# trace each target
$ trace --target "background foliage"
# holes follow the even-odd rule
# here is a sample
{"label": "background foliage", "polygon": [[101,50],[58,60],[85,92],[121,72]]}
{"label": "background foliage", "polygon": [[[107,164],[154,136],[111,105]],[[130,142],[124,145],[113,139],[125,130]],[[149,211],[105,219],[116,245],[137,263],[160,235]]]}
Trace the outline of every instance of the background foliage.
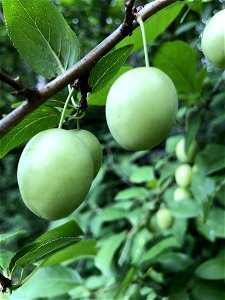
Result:
{"label": "background foliage", "polygon": [[[57,125],[64,95],[58,95],[24,121],[4,140],[0,139],[0,155],[5,157],[0,160],[0,192],[1,202],[0,217],[2,246],[0,256],[0,266],[6,272],[9,260],[11,269],[17,266],[14,280],[19,280],[20,268],[26,267],[23,273],[28,274],[34,269],[33,263],[50,251],[60,249],[43,261],[41,267],[35,275],[9,297],[10,300],[55,299],[125,299],[220,300],[224,299],[224,266],[225,210],[224,195],[225,191],[224,178],[225,167],[224,126],[225,122],[224,105],[224,71],[212,67],[203,57],[200,47],[200,37],[206,22],[216,11],[224,8],[224,3],[217,1],[190,1],[186,4],[182,1],[163,10],[148,20],[146,26],[151,65],[158,67],[167,73],[173,81],[179,94],[179,108],[176,125],[166,140],[150,151],[132,153],[121,149],[112,138],[107,128],[104,112],[105,99],[110,86],[117,76],[132,67],[142,66],[144,61],[140,31],[136,30],[134,34],[123,41],[93,69],[89,81],[95,87],[89,98],[90,105],[87,116],[82,120],[81,126],[97,135],[104,150],[104,160],[102,168],[87,198],[78,210],[67,218],[50,223],[35,216],[24,207],[19,195],[16,178],[17,163],[25,142],[36,133],[32,128],[40,130]],[[57,0],[56,3],[79,40],[81,56],[89,51],[120,24],[123,18],[123,1],[89,1]],[[193,197],[177,202],[172,199],[176,184],[174,178],[175,170],[180,164],[175,155],[175,147],[181,136],[185,136],[187,148],[195,138],[199,146],[199,151],[193,164],[197,170],[193,175],[190,190]],[[1,13],[0,33],[1,68],[13,77],[20,75],[23,82],[30,86],[39,86],[45,83],[46,79],[39,75],[23,61],[14,48],[7,34]],[[7,114],[19,101],[10,95],[11,89],[1,82],[0,115]],[[168,228],[161,228],[157,222],[157,211],[163,207],[168,208],[173,218],[172,225]],[[58,230],[45,234],[47,229],[56,228],[60,226]],[[77,237],[83,234],[86,239],[77,241]],[[11,260],[15,252],[25,246],[21,251]],[[108,70],[106,78],[101,70]],[[67,128],[73,128],[76,123],[71,123]],[[66,240],[61,241],[60,236],[67,236]],[[16,142],[11,139],[15,136],[19,137]],[[28,128],[34,120],[34,127]],[[146,1],[136,1],[141,5]],[[75,225],[74,220],[79,224],[80,228]]]}

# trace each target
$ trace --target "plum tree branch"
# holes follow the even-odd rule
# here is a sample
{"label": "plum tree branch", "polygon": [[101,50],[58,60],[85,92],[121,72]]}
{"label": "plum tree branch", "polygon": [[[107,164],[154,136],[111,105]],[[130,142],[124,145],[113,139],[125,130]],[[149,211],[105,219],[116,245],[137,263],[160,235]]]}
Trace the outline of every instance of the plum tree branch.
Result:
{"label": "plum tree branch", "polygon": [[[124,30],[124,21],[116,30],[73,66],[64,72],[41,88],[36,91],[35,96],[32,97],[32,102],[28,99],[21,105],[14,110],[6,116],[0,121],[0,137],[4,136],[8,132],[28,115],[34,111],[47,101],[50,98],[69,84],[73,83],[77,79],[88,74],[95,64],[106,54],[122,40],[127,36],[138,26],[137,22],[133,22],[127,26],[126,24],[126,30]],[[139,13],[144,21],[157,12],[173,3],[179,0],[156,0],[146,5]],[[128,1],[131,3],[134,1]],[[126,21],[126,15],[125,18]]]}

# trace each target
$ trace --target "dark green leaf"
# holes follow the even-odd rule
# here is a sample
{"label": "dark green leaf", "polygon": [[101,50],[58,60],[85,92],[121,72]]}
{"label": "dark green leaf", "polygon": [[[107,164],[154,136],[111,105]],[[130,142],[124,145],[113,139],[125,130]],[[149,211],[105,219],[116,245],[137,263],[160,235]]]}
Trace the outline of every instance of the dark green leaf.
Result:
{"label": "dark green leaf", "polygon": [[43,242],[47,241],[51,239],[54,239],[62,237],[72,237],[81,238],[81,237],[83,234],[83,232],[75,221],[70,221],[66,223],[50,230],[46,232],[37,239],[36,240],[35,242]]}
{"label": "dark green leaf", "polygon": [[177,90],[186,92],[190,93],[195,93],[195,80],[197,69],[196,50],[193,50],[187,43],[180,41],[175,41],[173,42],[169,42],[164,44],[159,50],[156,54],[153,61],[153,65],[158,68],[165,72],[172,80],[176,86]]}
{"label": "dark green leaf", "polygon": [[0,158],[4,157],[8,152],[22,143],[28,140],[38,133],[44,130],[55,127],[58,125],[60,117],[59,111],[51,107],[44,106],[31,114],[0,139]]}
{"label": "dark green leaf", "polygon": [[42,268],[31,277],[22,287],[17,290],[10,296],[10,300],[30,300],[40,298],[48,298],[63,295],[67,293],[78,285],[79,285],[81,281],[79,276],[76,271],[63,266],[51,266]]}
{"label": "dark green leaf", "polygon": [[178,272],[182,271],[188,267],[189,267],[192,262],[193,264],[193,262],[189,256],[185,254],[181,253],[166,253],[161,255],[156,259],[157,264],[158,263],[160,263],[163,268],[168,272]]}
{"label": "dark green leaf", "polygon": [[173,216],[177,218],[191,218],[200,215],[201,209],[201,207],[195,200],[191,199],[183,199],[179,201],[171,201],[169,204],[169,208]]}
{"label": "dark green leaf", "polygon": [[23,268],[27,265],[32,263],[44,256],[48,254],[49,255],[58,249],[59,249],[66,246],[71,243],[77,241],[77,239],[73,237],[62,237],[52,240],[51,240],[41,244],[41,245],[32,251],[31,251],[20,258],[16,260],[15,265],[20,267]]}
{"label": "dark green leaf", "polygon": [[191,292],[190,294],[191,296],[191,300],[224,300],[224,290],[219,290],[219,287],[215,286],[214,286],[207,281],[201,282],[195,282]]}
{"label": "dark green leaf", "polygon": [[106,55],[101,59],[99,61],[94,67],[91,71],[89,79],[89,84],[92,88],[92,93],[98,92],[100,90],[105,87],[108,82],[116,75],[127,59],[132,50],[133,46],[134,45],[128,45],[126,46],[112,51]]}
{"label": "dark green leaf", "polygon": [[82,240],[82,241],[58,251],[45,260],[44,265],[43,263],[44,266],[58,264],[62,262],[69,262],[74,261],[80,258],[88,257],[92,257],[96,255],[96,241],[94,240]]}
{"label": "dark green leaf", "polygon": [[108,93],[112,85],[115,81],[118,78],[124,73],[132,69],[131,67],[122,67],[118,72],[115,77],[108,82],[105,87],[100,90],[99,92],[91,93],[89,94],[88,98],[88,102],[90,105],[94,105],[103,106],[105,105]]}
{"label": "dark green leaf", "polygon": [[169,237],[159,242],[153,246],[150,250],[146,251],[140,262],[143,263],[147,261],[150,261],[154,259],[160,254],[164,251],[169,249],[172,247],[180,247],[180,243],[178,242],[176,238],[172,237]]}
{"label": "dark green leaf", "polygon": [[225,150],[225,146],[217,144],[208,144],[205,149],[198,154],[196,158],[196,162],[199,167],[203,173],[204,172],[207,176],[208,175],[221,170],[225,168],[225,155],[224,157]]}
{"label": "dark green leaf", "polygon": [[194,118],[193,118],[188,127],[188,129],[185,135],[185,150],[188,154],[188,150],[196,136],[200,126],[200,122],[201,120],[199,115],[198,115]]}
{"label": "dark green leaf", "polygon": [[133,267],[131,267],[128,271],[126,275],[117,292],[114,298],[116,300],[120,300],[123,294],[123,293],[126,289],[130,283],[132,281],[135,274],[135,268]]}
{"label": "dark green leaf", "polygon": [[24,230],[19,231],[14,233],[6,234],[0,234],[0,244],[4,242],[9,239],[16,237],[18,235],[23,234],[27,231]]}
{"label": "dark green leaf", "polygon": [[206,261],[199,265],[195,272],[195,275],[203,279],[212,280],[216,280],[225,279],[225,258],[223,257],[216,257],[218,258],[213,258]]}
{"label": "dark green leaf", "polygon": [[54,4],[49,0],[3,0],[4,15],[6,20],[6,24],[9,35],[14,45],[17,49],[24,60],[33,68],[35,72],[48,78],[51,78],[63,72],[75,63],[79,56],[79,49],[77,37],[68,25],[60,12]]}
{"label": "dark green leaf", "polygon": [[[145,26],[146,38],[147,42],[150,42],[156,39],[161,33],[165,31],[165,30],[177,16],[178,15],[185,4],[180,1],[179,1],[161,10],[152,16],[147,20],[145,21],[144,26]],[[133,51],[137,51],[143,47],[142,37],[140,27],[136,28],[138,29],[135,29],[131,36],[129,36],[122,40],[117,46],[118,48],[129,44],[133,44],[134,46]]]}

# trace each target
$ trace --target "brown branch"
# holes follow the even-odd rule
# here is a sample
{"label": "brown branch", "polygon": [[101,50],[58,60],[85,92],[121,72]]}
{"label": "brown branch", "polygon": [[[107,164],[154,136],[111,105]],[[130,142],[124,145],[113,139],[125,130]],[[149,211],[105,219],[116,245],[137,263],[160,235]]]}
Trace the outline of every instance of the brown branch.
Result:
{"label": "brown branch", "polygon": [[20,90],[24,88],[19,79],[19,78],[14,79],[14,78],[11,77],[4,72],[0,69],[0,81],[1,81],[7,84],[16,90]]}
{"label": "brown branch", "polygon": [[[129,35],[129,32],[123,30],[123,23],[109,36],[84,57],[73,66],[50,82],[43,87],[39,89],[37,95],[30,101],[26,100],[23,104],[14,110],[0,121],[0,137],[6,134],[9,130],[15,126],[29,114],[31,113],[39,107],[44,103],[51,97],[64,88],[69,84],[73,82],[78,78],[83,76],[89,72],[97,61],[110,51],[114,47],[122,40]],[[144,7],[138,14],[145,20],[157,12],[175,2],[179,0],[155,0]],[[131,33],[138,25],[136,22],[132,24]]]}

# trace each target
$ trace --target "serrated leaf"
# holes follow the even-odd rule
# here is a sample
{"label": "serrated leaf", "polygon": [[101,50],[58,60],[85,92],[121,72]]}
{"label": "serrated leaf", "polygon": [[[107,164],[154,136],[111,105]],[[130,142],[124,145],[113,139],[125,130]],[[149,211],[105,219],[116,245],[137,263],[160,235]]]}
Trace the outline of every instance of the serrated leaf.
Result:
{"label": "serrated leaf", "polygon": [[59,266],[51,266],[42,268],[37,272],[28,280],[26,284],[25,284],[14,292],[12,294],[10,297],[10,300],[30,300],[42,298],[51,298],[58,297],[62,295],[62,300],[64,294],[65,294],[74,288],[81,283],[80,277],[76,271],[70,268],[58,265]]}
{"label": "serrated leaf", "polygon": [[37,242],[44,242],[51,239],[55,239],[61,237],[74,237],[79,238],[83,235],[83,231],[81,229],[75,221],[70,221],[66,223],[50,230],[46,232],[34,241]]}
{"label": "serrated leaf", "polygon": [[191,93],[189,92],[195,93],[196,91],[195,81],[197,70],[196,50],[193,50],[187,43],[180,41],[176,41],[174,42],[170,42],[163,44],[163,45],[156,54],[153,61],[153,65],[158,68],[165,72],[172,80],[176,86],[177,90],[186,92]]}
{"label": "serrated leaf", "polygon": [[75,241],[77,241],[77,239],[73,237],[63,237],[59,238],[42,243],[32,251],[26,254],[15,261],[15,265],[20,267],[23,268],[29,264],[30,264],[36,261],[44,256],[48,254],[48,255],[57,250]]}
{"label": "serrated leaf", "polygon": [[118,78],[124,73],[132,69],[131,67],[122,67],[114,77],[106,84],[104,88],[103,88],[99,91],[98,92],[90,93],[88,97],[88,103],[91,105],[96,105],[103,106],[105,105],[108,93],[112,85],[115,81]]}
{"label": "serrated leaf", "polygon": [[68,25],[60,12],[54,4],[49,0],[3,0],[3,6],[7,29],[11,40],[26,63],[32,67],[35,72],[49,79],[61,73],[70,67],[78,60],[79,54],[79,49],[77,37]]}
{"label": "serrated leaf", "polygon": [[180,245],[180,244],[177,240],[177,239],[173,237],[169,237],[159,242],[153,246],[150,250],[146,251],[141,260],[141,263],[152,260],[155,258],[164,251],[172,247],[179,247]]}
{"label": "serrated leaf", "polygon": [[4,242],[9,239],[13,238],[18,235],[23,234],[27,231],[24,230],[19,231],[14,233],[6,234],[0,234],[0,244]]}
{"label": "serrated leaf", "polygon": [[96,241],[94,240],[84,240],[58,251],[54,254],[47,258],[43,264],[43,266],[58,264],[62,262],[69,262],[77,260],[77,259],[87,257],[91,257],[95,256],[97,252],[96,247]]}
{"label": "serrated leaf", "polygon": [[[165,30],[177,16],[178,15],[185,4],[185,3],[180,1],[175,3],[174,3],[161,10],[149,18],[144,23],[146,35],[146,39],[148,43],[156,39],[161,33],[165,31]],[[142,36],[141,31],[139,26],[137,29],[135,29],[131,36],[129,36],[122,40],[117,46],[117,48],[122,47],[129,44],[133,44],[134,45],[133,52],[137,51],[143,47]],[[150,2],[149,5],[153,5]]]}
{"label": "serrated leaf", "polygon": [[199,265],[195,272],[195,275],[203,279],[210,280],[216,280],[225,279],[225,268],[224,270],[225,265],[225,261],[224,257],[217,257],[208,260]]}
{"label": "serrated leaf", "polygon": [[98,92],[100,90],[116,75],[125,62],[132,50],[133,46],[134,45],[128,45],[126,46],[112,51],[106,55],[101,59],[99,61],[93,68],[91,71],[89,78],[89,84],[92,88],[92,93]]}
{"label": "serrated leaf", "polygon": [[55,127],[59,124],[60,114],[58,110],[51,107],[44,106],[31,114],[0,139],[0,158],[3,158],[8,152],[22,143],[28,140],[38,133],[44,130]]}

